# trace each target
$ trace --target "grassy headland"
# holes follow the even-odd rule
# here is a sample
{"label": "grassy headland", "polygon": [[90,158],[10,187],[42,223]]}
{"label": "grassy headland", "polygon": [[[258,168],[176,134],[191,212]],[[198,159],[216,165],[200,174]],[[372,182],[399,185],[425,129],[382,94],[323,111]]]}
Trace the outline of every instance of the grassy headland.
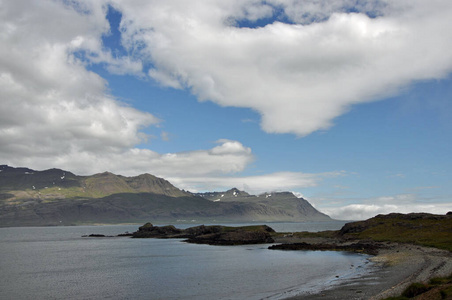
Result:
{"label": "grassy headland", "polygon": [[[383,267],[381,273],[377,275],[378,283],[369,278],[368,285],[357,283],[356,290],[345,284],[317,295],[310,295],[309,299],[331,300],[336,299],[376,299],[397,300],[414,299],[419,300],[448,299],[452,300],[452,275],[448,276],[452,271],[452,214],[438,215],[419,213],[412,214],[397,214],[379,215],[368,220],[348,223],[341,230],[335,231],[283,233],[273,233],[276,242],[285,243],[286,249],[313,250],[330,250],[364,252],[371,254],[378,254],[370,259]],[[303,295],[292,299],[305,299]],[[373,253],[367,249],[377,250]]]}
{"label": "grassy headland", "polygon": [[[411,244],[432,247],[452,251],[452,215],[436,215],[423,213],[401,214],[394,213],[386,215],[379,215],[368,220],[348,223],[340,230],[334,231],[308,232],[280,233],[273,233],[274,237],[277,241],[288,244],[309,242],[315,245],[335,244],[343,246],[357,241],[367,244],[376,244],[380,242],[389,242]],[[337,247],[336,250],[342,250],[342,247]]]}
{"label": "grassy headland", "polygon": [[339,231],[339,235],[346,238],[358,239],[362,240],[367,239],[380,242],[393,242],[406,243],[437,248],[452,251],[452,214],[442,215],[436,215],[424,213],[400,214],[394,213],[386,215],[380,215],[365,221],[355,222],[347,224]]}

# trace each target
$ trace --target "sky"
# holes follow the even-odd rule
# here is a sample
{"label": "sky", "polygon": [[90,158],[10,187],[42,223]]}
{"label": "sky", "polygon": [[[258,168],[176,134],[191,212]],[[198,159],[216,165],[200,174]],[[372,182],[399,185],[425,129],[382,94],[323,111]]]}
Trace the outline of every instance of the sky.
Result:
{"label": "sky", "polygon": [[166,179],[178,187],[192,192],[221,191],[235,187],[253,194],[274,191],[290,191],[306,199],[318,209],[336,219],[355,220],[392,212],[426,212],[442,214],[452,210],[452,36],[452,1],[446,0],[265,0],[214,0],[196,1],[174,0],[24,0],[14,1],[0,0],[0,163],[39,170],[61,168],[83,176],[107,171],[127,176],[149,173]]}

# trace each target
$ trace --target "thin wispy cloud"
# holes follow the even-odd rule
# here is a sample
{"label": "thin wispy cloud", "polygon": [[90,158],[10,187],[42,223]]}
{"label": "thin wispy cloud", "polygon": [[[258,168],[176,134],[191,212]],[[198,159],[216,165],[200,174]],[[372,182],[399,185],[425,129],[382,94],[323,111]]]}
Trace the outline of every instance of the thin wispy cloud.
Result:
{"label": "thin wispy cloud", "polygon": [[235,187],[253,194],[260,194],[266,192],[274,192],[289,191],[293,189],[313,187],[318,185],[323,179],[333,177],[344,176],[344,172],[334,172],[314,174],[310,174],[291,172],[279,172],[256,176],[239,176],[229,177],[225,176],[217,177],[184,177],[180,178],[176,177],[168,177],[171,181],[184,188],[193,192],[201,192],[210,191],[218,189],[228,189]]}

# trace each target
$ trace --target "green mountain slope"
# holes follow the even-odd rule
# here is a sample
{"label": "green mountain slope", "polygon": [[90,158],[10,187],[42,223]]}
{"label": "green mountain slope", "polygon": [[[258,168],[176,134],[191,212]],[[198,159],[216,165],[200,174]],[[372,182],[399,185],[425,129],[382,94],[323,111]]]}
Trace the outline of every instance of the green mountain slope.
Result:
{"label": "green mountain slope", "polygon": [[172,185],[167,181],[149,174],[144,174],[133,177],[126,177],[106,172],[89,176],[77,176],[70,172],[58,169],[53,169],[42,171],[37,171],[26,168],[14,168],[4,165],[0,165],[0,199],[8,200],[12,202],[20,203],[22,200],[35,199],[40,199],[46,201],[50,201],[56,199],[79,198],[100,198],[119,193],[152,193],[165,195],[174,197],[189,196],[190,194],[182,191]]}
{"label": "green mountain slope", "polygon": [[[235,189],[225,193],[229,196],[221,201],[213,201],[205,197],[180,190],[164,179],[148,174],[131,177],[127,177],[106,172],[89,176],[79,176],[67,171],[56,169],[37,171],[26,168],[14,168],[4,165],[0,165],[0,226],[32,226],[104,223],[182,222],[204,222],[299,221],[325,221],[331,219],[314,209],[306,200],[297,198],[291,193],[273,193],[271,202],[268,196],[253,196]],[[237,197],[239,192],[241,197]]]}

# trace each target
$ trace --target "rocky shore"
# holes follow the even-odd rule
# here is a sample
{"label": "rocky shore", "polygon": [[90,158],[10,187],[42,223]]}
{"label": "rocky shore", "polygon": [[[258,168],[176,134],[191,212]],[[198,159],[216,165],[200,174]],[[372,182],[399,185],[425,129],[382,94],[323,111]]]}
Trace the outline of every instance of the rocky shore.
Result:
{"label": "rocky shore", "polygon": [[[374,268],[371,273],[360,278],[356,278],[351,281],[338,279],[324,290],[314,294],[302,294],[288,299],[332,300],[337,299],[376,300],[399,296],[411,283],[427,283],[431,278],[452,276],[452,214],[436,215],[417,213],[415,214],[398,214],[380,215],[365,221],[355,222],[346,224],[340,231],[311,234],[307,233],[296,233],[275,238],[275,242],[282,243],[270,248],[275,249],[300,250],[337,250],[371,254],[369,261],[373,263]],[[419,300],[446,299],[452,299],[452,293],[445,298],[438,290],[433,289],[415,298]]]}
{"label": "rocky shore", "polygon": [[[329,300],[336,299],[377,300],[400,295],[413,282],[425,282],[432,278],[452,275],[452,213],[444,215],[416,214],[398,214],[380,215],[365,221],[355,222],[346,224],[341,230],[314,233],[306,232],[288,233],[290,234],[277,233],[271,228],[265,225],[234,227],[216,225],[212,226],[198,226],[185,229],[179,229],[171,225],[161,227],[146,223],[130,236],[134,238],[181,238],[190,243],[195,243],[215,245],[235,245],[276,243],[268,248],[272,250],[346,251],[371,255],[369,260],[372,264],[371,273],[354,280],[338,278],[323,290],[316,293],[298,295],[287,299],[315,299]],[[423,294],[419,300],[438,299],[428,294]]]}
{"label": "rocky shore", "polygon": [[[300,299],[325,300],[342,299],[365,300],[376,300],[399,296],[411,283],[418,282],[425,282],[432,278],[451,275],[452,273],[452,254],[450,251],[412,245],[395,243],[384,243],[384,247],[380,248],[377,255],[368,259],[376,266],[371,273],[363,277],[354,279],[353,281],[337,279],[333,284],[324,290],[314,294],[302,294],[287,299],[295,300]],[[435,299],[437,298],[427,296],[419,299]]]}
{"label": "rocky shore", "polygon": [[360,253],[368,254],[373,255],[377,255],[380,250],[386,246],[382,243],[368,242],[359,242],[342,244],[337,242],[328,243],[324,242],[318,243],[313,243],[299,242],[297,243],[289,243],[273,245],[267,249],[274,250],[300,250],[323,251],[344,251]]}

